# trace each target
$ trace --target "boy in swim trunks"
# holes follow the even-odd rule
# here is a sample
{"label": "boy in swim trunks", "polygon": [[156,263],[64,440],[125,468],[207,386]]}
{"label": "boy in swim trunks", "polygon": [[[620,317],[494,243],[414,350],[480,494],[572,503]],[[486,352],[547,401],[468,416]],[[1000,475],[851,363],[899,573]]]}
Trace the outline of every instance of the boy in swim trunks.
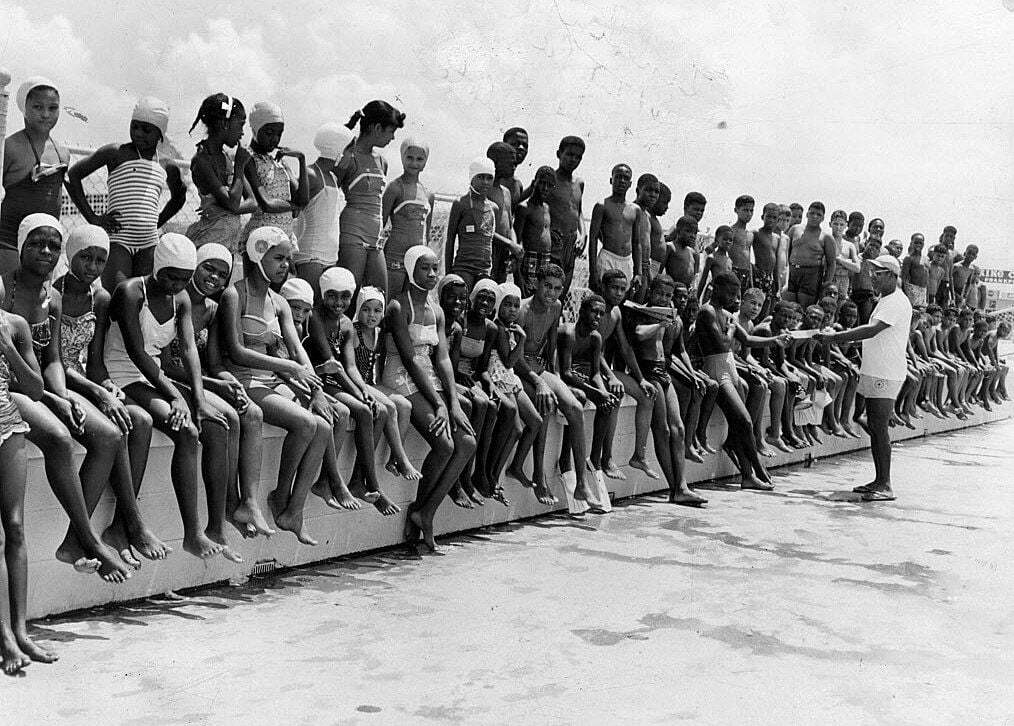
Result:
{"label": "boy in swim trunks", "polygon": [[700,263],[696,243],[698,224],[695,218],[685,214],[676,223],[673,236],[673,245],[667,258],[664,267],[665,272],[677,282],[682,284],[689,289],[693,289]]}
{"label": "boy in swim trunks", "polygon": [[834,278],[837,254],[837,247],[831,234],[823,230],[822,225],[825,213],[825,207],[820,201],[814,201],[807,210],[807,221],[805,226],[795,225],[789,230],[788,249],[788,262],[789,266],[788,283],[784,299],[798,303],[804,307],[814,304],[821,296],[824,285],[830,283]]}
{"label": "boy in swim trunks", "polygon": [[913,306],[925,306],[927,302],[927,293],[929,270],[922,256],[923,248],[925,243],[923,234],[916,233],[912,235],[908,254],[903,262],[901,278],[903,290],[908,297]]}
{"label": "boy in swim trunks", "polygon": [[[589,235],[589,287],[594,291],[601,291],[601,277],[606,271],[614,269],[621,270],[629,281],[635,279],[635,265],[640,264],[640,250],[634,246],[634,226],[640,214],[637,206],[626,201],[626,194],[632,183],[632,171],[627,164],[618,164],[612,170],[610,181],[613,193],[602,202],[596,203],[593,209]],[[603,247],[598,247],[600,240]]]}
{"label": "boy in swim trunks", "polygon": [[[522,301],[518,323],[525,333],[524,355],[515,367],[526,392],[544,417],[555,410],[565,416],[566,424],[563,446],[570,447],[573,462],[586,462],[583,406],[556,373],[557,358],[556,354],[557,334],[563,307],[559,300],[565,283],[565,272],[558,265],[550,263],[539,272],[539,288],[535,295]],[[518,445],[508,473],[524,484],[529,481],[522,471],[524,463],[534,446],[533,481],[536,496],[542,503],[553,499],[545,480],[545,442],[548,429],[545,422],[536,433],[526,429]],[[585,483],[585,465],[575,466],[574,499],[587,501],[592,508],[602,507]]]}
{"label": "boy in swim trunks", "polygon": [[649,261],[649,271],[652,279],[663,272],[671,246],[662,232],[661,218],[667,213],[671,200],[672,192],[668,186],[660,182],[658,199],[652,212],[651,247],[651,253]]}
{"label": "boy in swim trunks", "polygon": [[542,166],[536,173],[531,196],[527,201],[518,206],[514,221],[514,232],[523,249],[522,261],[517,273],[520,287],[525,297],[533,295],[538,285],[538,272],[549,263],[552,245],[550,225],[550,209],[547,200],[555,184],[556,176],[552,167]]}
{"label": "boy in swim trunks", "polygon": [[[525,129],[518,127],[512,127],[505,132],[502,140],[513,148],[515,152],[515,169],[523,163],[527,156],[529,143],[529,136]],[[513,211],[516,215],[517,207],[523,200],[522,195],[524,190],[521,182],[512,174],[510,178],[504,177],[503,182],[510,193],[514,207]]]}
{"label": "boy in swim trunks", "polygon": [[651,236],[653,212],[659,193],[659,181],[653,174],[643,174],[638,179],[636,190],[635,204],[639,210],[638,218],[634,228],[634,247],[635,253],[640,255],[635,258],[634,275],[631,286],[637,299],[642,301],[647,298],[650,281]]}
{"label": "boy in swim trunks", "polygon": [[574,272],[575,259],[584,247],[584,235],[582,205],[584,182],[573,174],[582,161],[585,150],[585,142],[577,136],[566,136],[561,140],[557,153],[559,163],[556,173],[556,183],[548,200],[550,206],[552,246],[551,261],[560,266],[566,275],[562,294],[566,296],[570,288]]}
{"label": "boy in swim trunks", "polygon": [[755,201],[750,195],[742,195],[736,199],[734,210],[737,218],[732,226],[733,238],[733,243],[729,250],[729,255],[732,261],[732,271],[736,274],[740,281],[741,290],[746,290],[753,286],[752,276],[751,253],[754,243],[754,232],[748,230],[746,226],[752,219],[754,213]]}
{"label": "boy in swim trunks", "polygon": [[[627,277],[621,270],[613,269],[602,274],[601,286],[606,306],[606,314],[601,321],[598,328],[606,352],[603,357],[602,375],[609,391],[622,398],[624,391],[636,401],[634,451],[628,465],[643,471],[649,478],[657,478],[658,474],[651,470],[646,461],[646,449],[650,423],[652,418],[654,389],[644,378],[638,366],[632,349],[625,333],[623,324],[622,305],[629,290]],[[590,458],[608,477],[621,480],[626,478],[625,474],[612,462],[612,442],[615,431],[612,426],[601,442],[594,442]]]}
{"label": "boy in swim trunks", "polygon": [[753,286],[761,291],[764,297],[756,319],[763,319],[768,315],[778,290],[776,283],[778,255],[778,249],[780,238],[776,230],[780,208],[774,203],[767,203],[762,210],[762,226],[753,233],[752,247],[754,262],[752,270]]}
{"label": "boy in swim trunks", "polygon": [[[606,304],[603,298],[595,293],[582,299],[576,323],[562,325],[558,332],[557,343],[560,377],[570,388],[579,402],[590,401],[596,406],[592,439],[592,451],[600,450],[607,431],[614,430],[623,394],[610,392],[605,386],[601,375],[602,363],[602,340],[598,330],[601,320],[607,315]],[[590,457],[585,463],[595,480],[598,498],[607,512],[610,508],[600,460],[595,464]],[[574,476],[571,470],[570,448],[564,446],[561,451],[559,463],[568,492],[573,486]],[[574,502],[578,506],[570,508],[572,513],[587,510],[588,504]],[[573,462],[575,467],[580,466],[582,462]]]}
{"label": "boy in swim trunks", "polygon": [[702,305],[697,318],[695,336],[703,358],[705,372],[719,384],[718,404],[722,410],[728,425],[728,433],[724,447],[742,474],[742,489],[772,490],[773,484],[758,456],[751,420],[738,391],[739,380],[732,354],[732,340],[738,340],[741,345],[757,348],[787,345],[789,336],[785,334],[774,337],[760,337],[747,334],[734,318],[740,306],[739,280],[732,272],[722,272],[715,277],[711,302]]}
{"label": "boy in swim trunks", "polygon": [[698,285],[697,295],[698,299],[704,301],[709,280],[724,272],[733,272],[733,263],[730,255],[730,251],[734,243],[734,234],[732,228],[723,224],[716,230],[715,235],[716,250],[706,258]]}
{"label": "boy in swim trunks", "polygon": [[523,253],[521,245],[517,244],[514,231],[514,209],[516,204],[507,185],[514,180],[516,164],[515,148],[504,142],[496,142],[487,149],[487,158],[494,162],[495,172],[492,186],[488,194],[489,199],[498,207],[496,219],[496,235],[493,242],[492,271],[491,276],[498,284],[506,281],[515,271]]}

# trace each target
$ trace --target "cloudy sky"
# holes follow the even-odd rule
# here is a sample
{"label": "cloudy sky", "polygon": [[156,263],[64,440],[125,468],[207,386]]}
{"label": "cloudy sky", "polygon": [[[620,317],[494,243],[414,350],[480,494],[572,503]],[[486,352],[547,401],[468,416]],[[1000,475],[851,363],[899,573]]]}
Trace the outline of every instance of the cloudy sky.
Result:
{"label": "cloudy sky", "polygon": [[[189,155],[195,138],[187,133],[201,99],[212,91],[231,93],[250,107],[256,100],[275,100],[287,114],[286,144],[308,149],[316,126],[328,120],[343,120],[372,97],[389,100],[407,113],[407,131],[428,138],[433,152],[424,178],[437,191],[460,192],[466,188],[467,163],[512,124],[529,128],[532,140],[530,164],[552,163],[562,134],[585,136],[589,148],[581,169],[590,202],[608,195],[608,168],[621,161],[662,178],[679,197],[695,188],[708,196],[707,226],[729,223],[735,196],[750,193],[759,203],[822,200],[831,208],[857,209],[886,219],[889,239],[921,231],[935,239],[944,223],[958,226],[960,243],[981,243],[983,264],[1014,265],[1010,242],[1014,215],[1014,0],[820,2],[744,0],[705,3],[676,0],[481,3],[440,0],[406,3],[372,0],[338,4],[308,1],[222,3],[140,0],[129,3],[0,0],[0,60],[16,80],[41,72],[58,82],[64,103],[86,114],[88,122],[62,116],[57,136],[83,146],[125,139],[130,109],[137,95],[159,95],[173,108],[169,137]],[[386,151],[394,174],[400,166],[394,144]],[[15,109],[8,128],[22,125]]]}

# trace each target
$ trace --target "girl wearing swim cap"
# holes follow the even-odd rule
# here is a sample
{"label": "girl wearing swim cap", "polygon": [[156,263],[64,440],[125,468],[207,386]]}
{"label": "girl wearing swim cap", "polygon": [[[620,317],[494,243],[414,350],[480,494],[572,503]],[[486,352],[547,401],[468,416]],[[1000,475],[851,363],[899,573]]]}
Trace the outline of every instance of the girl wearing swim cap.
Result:
{"label": "girl wearing swim cap", "polygon": [[378,364],[382,355],[381,328],[386,307],[385,295],[379,288],[367,286],[360,289],[356,302],[356,311],[353,326],[356,334],[352,339],[353,361],[346,359],[346,370],[351,369],[353,363],[370,393],[387,410],[387,420],[384,431],[391,451],[386,467],[391,473],[412,480],[420,479],[421,474],[409,461],[403,442],[410,424],[411,404],[405,396],[391,392],[383,392],[378,387]]}
{"label": "girl wearing swim cap", "polygon": [[[200,194],[199,219],[187,229],[186,234],[198,247],[209,242],[216,242],[225,246],[238,258],[240,251],[238,240],[241,229],[241,215],[254,212],[259,207],[245,181],[245,169],[251,158],[247,149],[240,144],[247,118],[243,104],[238,100],[221,92],[205,97],[191,128],[191,133],[199,122],[205,127],[206,137],[197,143],[197,148],[190,165],[193,182]],[[224,148],[236,148],[235,157],[231,160],[224,152]]]}
{"label": "girl wearing swim cap", "polygon": [[349,129],[360,128],[357,137],[343,152],[335,170],[337,181],[345,196],[346,203],[340,215],[339,228],[340,239],[338,264],[352,272],[361,285],[373,285],[387,292],[386,263],[380,238],[383,223],[382,212],[382,197],[386,184],[387,162],[375,149],[386,147],[393,139],[396,131],[404,126],[405,115],[385,101],[374,100],[355,112],[346,125]]}
{"label": "girl wearing swim cap", "polygon": [[[103,360],[94,375],[107,389],[117,388],[151,415],[152,425],[173,441],[173,452],[170,472],[183,524],[183,549],[195,557],[206,559],[221,553],[235,562],[239,557],[228,548],[222,527],[226,482],[222,470],[204,479],[210,519],[206,530],[201,529],[199,512],[201,461],[198,455],[200,442],[213,449],[222,460],[226,459],[229,421],[205,396],[202,373],[193,328],[190,297],[185,293],[197,266],[197,252],[192,242],[184,235],[168,233],[161,237],[154,250],[152,273],[144,277],[131,278],[116,286],[110,302]],[[186,388],[176,385],[162,366],[162,353],[175,338],[179,339],[180,352],[186,371]]]}
{"label": "girl wearing swim cap", "polygon": [[459,402],[449,356],[442,309],[429,303],[429,294],[437,284],[439,260],[429,248],[421,245],[409,249],[405,254],[406,270],[410,270],[409,288],[389,303],[385,319],[387,324],[386,353],[381,390],[404,394],[412,404],[411,423],[429,445],[430,450],[421,467],[422,477],[405,526],[405,539],[414,543],[421,533],[427,547],[434,552],[436,548],[433,529],[435,513],[474,452],[476,444],[471,425]]}
{"label": "girl wearing swim cap", "polygon": [[337,264],[339,245],[339,227],[338,222],[339,188],[335,172],[337,160],[354,137],[349,129],[337,123],[327,123],[315,133],[314,143],[319,155],[317,159],[308,169],[309,200],[296,219],[294,226],[299,248],[293,255],[297,275],[309,283],[314,292],[315,298],[319,299],[318,279],[324,270]]}
{"label": "girl wearing swim cap", "polygon": [[390,226],[384,248],[388,280],[388,296],[399,295],[407,283],[404,265],[404,254],[411,246],[427,244],[433,207],[433,194],[428,191],[419,180],[419,175],[426,165],[429,154],[428,144],[411,136],[402,141],[400,148],[403,173],[385,189],[382,202],[383,223]]}
{"label": "girl wearing swim cap", "polygon": [[[169,110],[165,103],[152,96],[138,99],[132,114],[129,128],[130,142],[123,144],[107,144],[73,165],[67,174],[67,190],[72,200],[88,223],[102,227],[110,235],[110,248],[102,279],[104,287],[111,292],[122,279],[151,274],[154,248],[158,241],[158,231],[181,210],[186,201],[186,189],[178,167],[159,157],[157,145],[165,139],[169,118]],[[87,198],[82,181],[103,167],[107,170],[107,212],[101,215],[95,214]],[[160,201],[166,188],[171,196],[160,210]]]}
{"label": "girl wearing swim cap", "polygon": [[24,117],[25,127],[4,139],[2,182],[5,192],[0,204],[0,275],[18,267],[17,235],[20,223],[30,213],[45,213],[59,219],[63,183],[70,160],[69,150],[50,136],[60,116],[60,96],[54,82],[40,76],[32,76],[22,83],[16,94],[17,105]]}
{"label": "girl wearing swim cap", "polygon": [[496,228],[497,205],[487,198],[493,183],[495,168],[493,162],[482,156],[472,161],[469,168],[469,192],[453,203],[448,217],[445,256],[446,268],[463,278],[470,291],[477,280],[490,276],[492,269],[492,249]]}
{"label": "girl wearing swim cap", "polygon": [[[316,374],[302,345],[287,300],[271,289],[284,284],[291,265],[292,246],[288,235],[280,229],[268,226],[254,229],[247,239],[244,257],[246,276],[225,290],[221,298],[218,319],[221,328],[220,339],[225,367],[245,388],[249,398],[262,409],[263,421],[286,430],[286,435],[281,450],[276,488],[268,497],[276,527],[294,533],[301,544],[316,545],[317,541],[304,530],[303,511],[306,499],[317,478],[335,419],[334,409],[325,396],[320,377]],[[308,400],[309,410],[293,399],[294,393]],[[281,357],[277,351],[284,346],[286,357]]]}
{"label": "girl wearing swim cap", "polygon": [[[260,507],[258,492],[261,477],[262,413],[259,407],[250,401],[242,384],[223,366],[218,334],[217,299],[228,284],[233,262],[232,252],[220,244],[208,243],[197,250],[195,271],[186,289],[191,305],[191,317],[206,400],[228,420],[226,436],[221,436],[218,427],[204,427],[217,437],[205,443],[206,432],[202,429],[202,463],[205,481],[213,480],[223,482],[221,489],[215,487],[215,493],[223,496],[209,503],[209,511],[214,512],[206,532],[214,541],[225,544],[222,530],[227,517],[246,537],[274,534]],[[188,390],[188,373],[180,339],[176,337],[161,353],[162,370],[179,386]],[[236,561],[234,553],[228,552],[225,556]]]}
{"label": "girl wearing swim cap", "polygon": [[4,673],[12,676],[34,661],[53,662],[57,657],[36,645],[28,635],[26,623],[28,582],[28,560],[26,542],[21,524],[24,520],[24,503],[27,480],[27,462],[25,452],[25,435],[29,429],[10,390],[12,383],[16,384],[22,395],[33,401],[40,399],[44,391],[42,376],[37,369],[29,326],[22,317],[0,310],[0,490],[5,494],[0,499],[0,534],[5,540],[5,556],[0,558],[0,598],[9,605],[10,621],[0,615],[0,653]]}
{"label": "girl wearing swim cap", "polygon": [[[277,105],[269,102],[257,102],[250,113],[249,120],[253,136],[250,146],[251,162],[245,168],[245,175],[258,207],[252,214],[240,237],[240,246],[244,245],[251,231],[260,227],[269,226],[281,229],[293,239],[293,210],[306,206],[309,199],[306,162],[303,152],[279,145],[284,131],[284,121],[281,110]],[[298,161],[298,174],[296,180],[291,179],[289,169],[281,162],[287,156]]]}
{"label": "girl wearing swim cap", "polygon": [[[134,550],[147,559],[162,560],[172,551],[144,523],[135,497],[148,461],[152,427],[151,416],[136,404],[125,402],[123,392],[111,385],[107,388],[96,374],[102,360],[111,294],[96,283],[103,271],[109,249],[109,235],[100,227],[86,224],[74,228],[68,236],[65,251],[70,264],[67,273],[52,283],[59,296],[61,313],[59,329],[60,347],[67,387],[84,398],[113,423],[120,433],[109,481],[117,499],[114,518],[101,537],[116,549],[127,564],[138,569],[141,565]],[[85,499],[90,513],[95,509],[100,491]]]}
{"label": "girl wearing swim cap", "polygon": [[[374,396],[372,387],[367,386],[354,361],[353,339],[355,335],[353,323],[345,313],[350,307],[356,284],[351,272],[341,267],[327,269],[319,280],[321,300],[309,322],[311,359],[322,374],[325,391],[348,407],[355,422],[356,459],[351,487],[353,491],[360,489],[365,491],[363,498],[372,503],[386,516],[400,511],[381,491],[377,479],[374,452],[381,430],[386,428],[389,416],[397,417],[397,412],[390,400],[381,401]],[[405,460],[401,460],[398,473],[404,473],[407,478],[417,478],[415,469]]]}
{"label": "girl wearing swim cap", "polygon": [[500,400],[500,414],[492,441],[500,443],[496,452],[490,454],[490,480],[499,483],[512,451],[523,435],[534,438],[542,428],[543,418],[527,393],[514,369],[515,365],[522,361],[526,336],[518,321],[522,292],[512,283],[495,284],[491,281],[482,280],[473,291],[472,304],[485,315],[494,319],[496,330],[488,356],[480,362],[476,373],[488,374],[494,395]]}
{"label": "girl wearing swim cap", "polygon": [[[119,583],[130,577],[129,568],[117,554],[99,539],[91,525],[89,502],[95,503],[108,481],[121,435],[118,427],[83,397],[67,388],[60,350],[61,307],[59,297],[50,294],[51,275],[63,246],[64,232],[58,220],[48,214],[36,213],[25,217],[19,227],[17,242],[20,255],[20,268],[2,276],[2,308],[28,321],[34,353],[29,361],[41,371],[46,389],[40,401],[34,401],[20,393],[11,394],[30,430],[26,438],[45,453],[46,474],[52,489],[72,520],[68,535],[57,550],[56,557],[83,572],[100,574],[106,581]],[[74,463],[73,440],[85,445],[86,457],[79,470]]]}
{"label": "girl wearing swim cap", "polygon": [[[450,497],[456,505],[466,509],[485,504],[482,494],[491,495],[490,486],[486,478],[486,451],[489,447],[489,440],[496,417],[496,404],[479,383],[463,372],[462,359],[463,332],[462,323],[468,297],[468,292],[462,277],[451,273],[441,279],[437,287],[437,298],[444,315],[449,358],[455,374],[456,388],[463,408],[468,415],[472,428],[476,432],[477,446],[475,454],[466,464],[458,481],[450,491]],[[466,343],[464,353],[475,352]]]}

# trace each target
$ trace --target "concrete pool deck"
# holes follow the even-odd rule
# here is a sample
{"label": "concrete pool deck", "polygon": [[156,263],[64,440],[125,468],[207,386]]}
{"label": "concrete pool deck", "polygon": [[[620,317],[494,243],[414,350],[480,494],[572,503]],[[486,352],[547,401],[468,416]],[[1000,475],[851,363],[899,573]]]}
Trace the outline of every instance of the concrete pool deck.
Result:
{"label": "concrete pool deck", "polygon": [[870,478],[872,465],[865,451],[778,471],[774,493],[742,492],[721,482],[703,487],[711,504],[701,511],[674,507],[653,495],[624,500],[612,514],[573,520],[558,514],[443,538],[442,554],[419,557],[401,548],[300,568],[238,586],[203,589],[178,602],[148,600],[39,621],[33,632],[62,656],[56,665],[33,664],[21,678],[0,680],[4,724],[329,724],[810,723],[873,724],[1004,723],[1014,712],[1011,616],[1014,575],[1014,488],[1010,484],[1013,420],[895,445],[895,503],[862,504],[847,492]]}

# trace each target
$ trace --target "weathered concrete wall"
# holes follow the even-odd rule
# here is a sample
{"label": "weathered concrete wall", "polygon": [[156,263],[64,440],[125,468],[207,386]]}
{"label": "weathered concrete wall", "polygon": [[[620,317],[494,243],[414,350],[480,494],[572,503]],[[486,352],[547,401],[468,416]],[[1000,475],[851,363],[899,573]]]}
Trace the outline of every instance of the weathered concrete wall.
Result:
{"label": "weathered concrete wall", "polygon": [[[272,561],[281,567],[298,565],[400,543],[405,514],[384,518],[369,504],[357,512],[332,510],[311,494],[306,509],[309,530],[321,543],[315,547],[300,545],[291,533],[281,532],[269,538],[244,539],[234,530],[228,531],[234,549],[241,552],[246,562],[237,565],[218,557],[204,562],[182,551],[180,516],[168,475],[171,452],[170,441],[156,431],[140,499],[146,521],[175,551],[162,563],[143,561],[143,567],[124,585],[109,585],[96,576],[79,574],[53,556],[64,535],[68,521],[45,480],[41,453],[30,444],[25,524],[30,548],[29,616],[36,617],[247,576],[257,562]],[[552,509],[538,503],[530,492],[509,478],[505,484],[512,505],[506,508],[494,501],[473,510],[460,509],[447,500],[437,515],[437,534],[464,530],[545,514]],[[980,410],[966,421],[923,418],[915,431],[904,428],[891,429],[896,441],[962,428],[1010,417],[1010,405],[989,414]],[[767,461],[771,468],[868,447],[868,440],[827,438],[823,446],[792,453],[780,453]],[[627,467],[627,481],[606,480],[615,499],[666,488],[664,484]],[[266,426],[261,497],[273,487],[282,431]],[[688,462],[688,480],[695,482],[731,475],[735,471],[729,458],[721,453],[700,464]],[[621,411],[614,448],[616,462],[627,462],[633,447],[633,406],[629,398]],[[414,498],[415,484],[391,477],[381,466],[382,489],[403,509]],[[107,492],[92,519],[100,532],[112,517],[113,498]],[[405,444],[413,461],[421,461],[426,451],[423,441],[412,432]],[[547,452],[558,452],[562,419],[558,417],[551,431]],[[719,413],[711,425],[710,442],[723,441],[725,425]],[[343,471],[349,471],[354,445],[350,439],[343,450]],[[558,474],[549,478],[559,500],[565,501]],[[553,457],[547,454],[547,468],[554,469]],[[590,431],[592,411],[586,415]]]}

